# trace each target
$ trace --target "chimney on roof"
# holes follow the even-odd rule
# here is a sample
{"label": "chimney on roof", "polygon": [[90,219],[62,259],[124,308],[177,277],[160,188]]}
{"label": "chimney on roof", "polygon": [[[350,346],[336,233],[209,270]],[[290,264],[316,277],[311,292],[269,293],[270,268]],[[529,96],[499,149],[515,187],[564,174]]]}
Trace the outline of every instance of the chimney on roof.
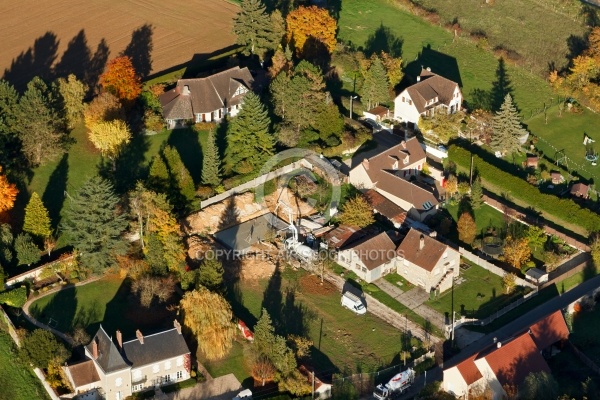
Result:
{"label": "chimney on roof", "polygon": [[362,162],[363,167],[364,165],[365,170],[369,170],[369,160],[365,158]]}
{"label": "chimney on roof", "polygon": [[120,349],[122,349],[122,334],[120,330],[117,330],[116,333],[116,337],[119,348]]}
{"label": "chimney on roof", "polygon": [[436,238],[437,236],[437,231],[431,231],[429,234],[430,237],[432,238]]}
{"label": "chimney on roof", "polygon": [[181,334],[181,327],[180,323],[176,320],[174,320],[174,326],[177,330],[178,333]]}
{"label": "chimney on roof", "polygon": [[498,349],[501,348],[502,344],[499,340],[497,343],[498,344],[496,344]]}
{"label": "chimney on roof", "polygon": [[190,93],[189,85],[184,85],[183,88],[182,94],[185,95],[189,95]]}
{"label": "chimney on roof", "polygon": [[92,341],[92,355],[93,359],[97,359],[98,357],[98,346],[96,338],[95,337]]}
{"label": "chimney on roof", "polygon": [[139,340],[140,344],[144,344],[144,339],[143,335],[140,330],[136,330],[136,338]]}
{"label": "chimney on roof", "polygon": [[429,67],[428,67],[425,69],[429,72],[431,72],[431,68]]}
{"label": "chimney on roof", "polygon": [[402,140],[401,143],[400,143],[403,149],[406,149],[406,141]]}
{"label": "chimney on roof", "polygon": [[416,82],[420,82],[421,78],[420,76],[417,76],[416,80],[418,81]]}
{"label": "chimney on roof", "polygon": [[420,236],[419,250],[422,250],[424,248],[425,244],[424,236],[422,233]]}

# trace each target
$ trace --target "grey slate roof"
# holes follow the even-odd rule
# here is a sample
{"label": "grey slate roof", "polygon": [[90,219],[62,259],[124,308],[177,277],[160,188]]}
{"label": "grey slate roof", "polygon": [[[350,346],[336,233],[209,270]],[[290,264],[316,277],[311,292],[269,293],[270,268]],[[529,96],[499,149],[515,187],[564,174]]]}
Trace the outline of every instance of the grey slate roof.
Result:
{"label": "grey slate roof", "polygon": [[184,339],[182,334],[178,333],[177,329],[173,329],[161,332],[156,334],[144,336],[142,345],[138,339],[136,339],[123,343],[123,352],[125,359],[135,368],[191,353]]}
{"label": "grey slate roof", "polygon": [[250,247],[266,237],[271,232],[275,231],[275,233],[288,229],[288,224],[270,212],[258,217],[222,230],[214,234],[215,238],[231,249],[242,252],[247,251]]}
{"label": "grey slate roof", "polygon": [[97,364],[101,367],[105,374],[130,367],[125,361],[114,343],[104,330],[101,324],[100,327],[91,342],[86,347],[89,354],[93,356],[93,349],[92,342],[96,341],[98,348],[98,357],[96,360]]}
{"label": "grey slate roof", "polygon": [[[252,76],[248,68],[235,67],[204,78],[179,79],[175,88],[159,96],[160,101],[163,108],[163,116],[167,119],[191,119],[193,114],[204,113],[209,113],[222,108],[229,107],[242,103],[244,95],[235,95],[237,89],[242,85],[250,91],[253,81]],[[189,94],[185,91],[186,86],[189,90]]]}

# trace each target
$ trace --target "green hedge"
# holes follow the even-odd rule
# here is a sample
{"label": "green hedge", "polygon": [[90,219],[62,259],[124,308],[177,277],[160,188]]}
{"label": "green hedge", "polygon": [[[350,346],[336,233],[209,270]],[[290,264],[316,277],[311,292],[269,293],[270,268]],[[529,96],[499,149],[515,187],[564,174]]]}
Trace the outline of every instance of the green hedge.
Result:
{"label": "green hedge", "polygon": [[0,293],[0,304],[4,304],[13,307],[17,308],[21,308],[25,303],[27,299],[27,291],[26,287],[22,286],[15,289]]}
{"label": "green hedge", "polygon": [[[537,188],[519,177],[509,172],[515,168],[504,161],[493,161],[497,163],[503,163],[507,164],[505,168],[501,168],[483,159],[494,156],[478,148],[473,148],[474,155],[473,160],[474,167],[479,173],[482,179],[504,190],[516,199],[525,202],[531,207],[542,212],[586,229],[590,233],[600,230],[600,215],[580,206],[570,199],[562,199],[553,195],[541,193]],[[451,145],[449,151],[449,159],[463,169],[469,170],[471,154],[468,149],[458,145]]]}

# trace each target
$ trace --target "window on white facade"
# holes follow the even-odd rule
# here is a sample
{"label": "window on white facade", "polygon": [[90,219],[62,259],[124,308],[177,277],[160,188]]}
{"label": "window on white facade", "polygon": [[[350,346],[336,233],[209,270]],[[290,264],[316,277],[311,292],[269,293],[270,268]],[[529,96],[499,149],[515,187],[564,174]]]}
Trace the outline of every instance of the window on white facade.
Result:
{"label": "window on white facade", "polygon": [[181,356],[177,358],[176,363],[177,366],[183,366],[183,356],[182,358]]}
{"label": "window on white facade", "polygon": [[122,383],[122,378],[116,378],[115,382],[115,386],[119,387],[120,386],[121,386],[123,382]]}
{"label": "window on white facade", "polygon": [[166,375],[163,377],[163,381],[166,382],[170,382],[171,380],[171,375]]}
{"label": "window on white facade", "polygon": [[176,379],[178,379],[178,380],[183,378],[183,371],[177,371],[176,375]]}
{"label": "window on white facade", "polygon": [[406,100],[404,96],[402,96],[402,102],[406,102]]}
{"label": "window on white facade", "polygon": [[144,387],[144,385],[142,384],[137,384],[132,386],[132,391],[134,392],[142,390]]}
{"label": "window on white facade", "polygon": [[240,85],[236,91],[234,95],[235,96],[243,94],[247,92],[247,90],[244,86]]}
{"label": "window on white facade", "polygon": [[412,100],[409,99],[408,101],[409,105],[412,105]]}
{"label": "window on white facade", "polygon": [[365,267],[363,267],[361,268],[362,272],[366,273],[367,272],[367,268]]}
{"label": "window on white facade", "polygon": [[153,373],[158,373],[160,369],[159,365],[157,364],[153,366],[152,369]]}
{"label": "window on white facade", "polygon": [[171,363],[170,361],[166,361],[164,364],[164,369],[167,370],[171,368]]}

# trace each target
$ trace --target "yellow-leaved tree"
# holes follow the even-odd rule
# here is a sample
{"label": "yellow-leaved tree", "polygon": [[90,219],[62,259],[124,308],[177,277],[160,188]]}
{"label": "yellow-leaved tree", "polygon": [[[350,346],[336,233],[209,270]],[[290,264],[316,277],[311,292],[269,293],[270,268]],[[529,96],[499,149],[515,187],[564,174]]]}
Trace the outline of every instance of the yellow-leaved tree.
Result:
{"label": "yellow-leaved tree", "polygon": [[183,323],[195,334],[198,339],[198,346],[207,359],[212,360],[219,359],[225,356],[232,347],[236,328],[232,321],[233,316],[231,308],[229,304],[222,296],[203,287],[199,289],[186,293],[180,303],[180,310],[183,315]]}
{"label": "yellow-leaved tree", "polygon": [[296,54],[301,55],[307,52],[314,52],[316,49],[311,48],[320,43],[331,54],[335,48],[336,44],[336,38],[337,22],[329,13],[326,9],[314,6],[306,7],[301,6],[288,14],[286,18],[286,41],[295,48]]}
{"label": "yellow-leaved tree", "polygon": [[118,155],[122,147],[130,141],[131,137],[131,133],[124,121],[116,119],[118,120],[106,121],[101,121],[92,125],[88,134],[90,140],[94,145],[100,151],[102,155],[107,157],[113,161],[113,170],[115,167],[115,159]]}

